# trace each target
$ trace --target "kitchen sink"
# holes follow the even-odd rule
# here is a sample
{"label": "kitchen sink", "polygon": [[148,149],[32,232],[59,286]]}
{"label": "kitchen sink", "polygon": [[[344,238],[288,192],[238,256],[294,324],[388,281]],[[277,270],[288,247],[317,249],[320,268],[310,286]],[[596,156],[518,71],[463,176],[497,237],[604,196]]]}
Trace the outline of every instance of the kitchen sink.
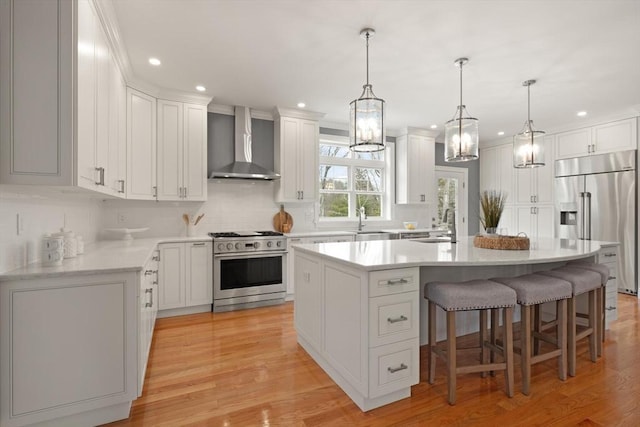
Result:
{"label": "kitchen sink", "polygon": [[355,241],[362,241],[381,240],[385,240],[396,239],[397,235],[393,233],[384,232],[376,231],[357,231],[355,237]]}

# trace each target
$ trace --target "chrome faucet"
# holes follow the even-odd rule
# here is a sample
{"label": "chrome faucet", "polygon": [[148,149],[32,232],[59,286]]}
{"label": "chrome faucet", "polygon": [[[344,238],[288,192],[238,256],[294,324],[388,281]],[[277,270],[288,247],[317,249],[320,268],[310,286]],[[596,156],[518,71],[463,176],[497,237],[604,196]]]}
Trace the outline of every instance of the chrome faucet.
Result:
{"label": "chrome faucet", "polygon": [[457,239],[456,227],[455,210],[453,209],[447,208],[444,213],[444,220],[447,224],[447,227],[450,233],[451,243],[456,243]]}
{"label": "chrome faucet", "polygon": [[363,217],[366,219],[366,215],[365,208],[366,207],[362,206],[357,210],[357,214],[359,219],[358,227],[358,231],[362,231],[362,228],[366,225],[362,223]]}

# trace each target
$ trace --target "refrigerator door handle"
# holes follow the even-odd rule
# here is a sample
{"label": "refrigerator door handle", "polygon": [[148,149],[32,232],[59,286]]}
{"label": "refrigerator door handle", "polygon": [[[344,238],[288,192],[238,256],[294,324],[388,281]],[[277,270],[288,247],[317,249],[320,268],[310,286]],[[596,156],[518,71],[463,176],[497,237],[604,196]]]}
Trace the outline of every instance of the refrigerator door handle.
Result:
{"label": "refrigerator door handle", "polygon": [[585,240],[591,240],[591,193],[586,191],[585,196],[585,205],[584,216],[585,214],[584,230]]}
{"label": "refrigerator door handle", "polygon": [[584,234],[585,220],[584,222],[585,204],[585,192],[578,192],[579,200],[578,207],[579,205],[578,220],[577,235],[578,239],[582,240],[585,238]]}

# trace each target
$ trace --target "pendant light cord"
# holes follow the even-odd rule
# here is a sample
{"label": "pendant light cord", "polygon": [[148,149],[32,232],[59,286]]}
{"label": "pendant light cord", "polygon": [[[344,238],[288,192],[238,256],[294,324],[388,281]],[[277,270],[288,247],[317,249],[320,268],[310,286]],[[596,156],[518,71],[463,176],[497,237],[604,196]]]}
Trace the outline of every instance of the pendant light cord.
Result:
{"label": "pendant light cord", "polygon": [[528,114],[527,118],[529,124],[530,122],[530,90],[531,84],[529,84],[527,85],[528,95]]}
{"label": "pendant light cord", "polygon": [[463,62],[461,61],[459,62],[460,74],[459,72],[460,78],[460,101],[458,109],[459,113],[458,134],[459,132],[459,156],[462,156],[462,104],[462,72]]}
{"label": "pendant light cord", "polygon": [[366,37],[366,84],[368,87],[369,83],[369,41],[370,35],[368,31],[367,30]]}

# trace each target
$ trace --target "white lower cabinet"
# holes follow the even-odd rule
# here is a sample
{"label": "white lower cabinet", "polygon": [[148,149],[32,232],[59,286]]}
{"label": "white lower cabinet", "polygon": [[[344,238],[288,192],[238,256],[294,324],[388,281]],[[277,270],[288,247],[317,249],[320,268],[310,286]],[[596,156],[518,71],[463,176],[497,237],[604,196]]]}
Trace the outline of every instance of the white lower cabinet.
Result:
{"label": "white lower cabinet", "polygon": [[297,251],[294,256],[296,286],[295,311],[295,325],[299,343],[361,409],[365,411],[411,396],[411,386],[419,383],[419,268],[409,268],[367,272]]}
{"label": "white lower cabinet", "polygon": [[605,328],[609,326],[610,322],[617,319],[617,307],[618,285],[617,279],[618,263],[619,254],[617,245],[613,246],[603,246],[598,255],[598,262],[607,265],[610,271],[609,278],[605,290],[605,304],[604,308],[605,312]]}
{"label": "white lower cabinet", "polygon": [[159,285],[158,305],[159,310],[175,309],[207,305],[213,304],[213,283],[212,276],[213,250],[211,241],[201,241],[199,242],[173,243],[163,243],[159,245],[160,257],[158,279]]}
{"label": "white lower cabinet", "polygon": [[138,329],[137,302],[141,276],[139,272],[126,272],[47,277],[0,282],[0,425],[9,427],[51,422],[57,425],[96,425],[128,417],[131,402],[138,396],[137,333]]}
{"label": "white lower cabinet", "polygon": [[[288,256],[292,261],[294,258],[294,249],[292,245],[297,244],[306,244],[338,242],[353,242],[355,238],[355,234],[337,234],[335,235],[314,235],[291,237],[287,239]],[[293,299],[295,288],[294,262],[288,262],[287,267],[287,299],[289,300]]]}
{"label": "white lower cabinet", "polygon": [[155,250],[152,258],[145,265],[141,274],[140,287],[138,301],[139,310],[138,335],[138,396],[142,395],[147,366],[153,334],[158,311],[158,267],[159,251]]}

